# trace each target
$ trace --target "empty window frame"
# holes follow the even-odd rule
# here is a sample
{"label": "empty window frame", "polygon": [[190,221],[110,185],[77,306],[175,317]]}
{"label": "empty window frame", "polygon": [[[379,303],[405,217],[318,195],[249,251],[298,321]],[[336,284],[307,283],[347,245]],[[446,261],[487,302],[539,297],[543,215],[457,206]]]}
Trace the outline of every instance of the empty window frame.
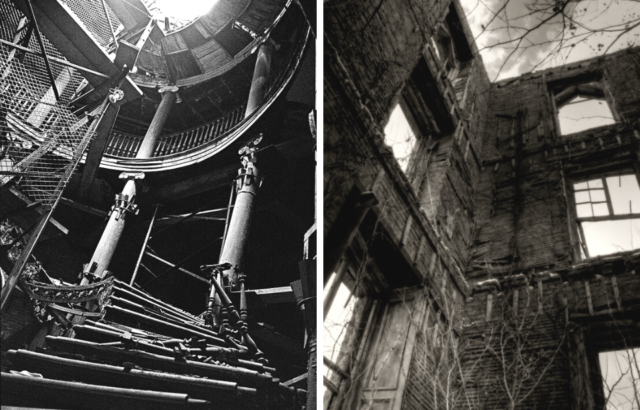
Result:
{"label": "empty window frame", "polygon": [[636,410],[640,409],[640,349],[635,348],[605,352],[599,353],[599,361],[603,385],[603,392],[607,410]]}
{"label": "empty window frame", "polygon": [[442,74],[445,75],[452,83],[457,78],[460,71],[460,62],[456,52],[455,44],[446,20],[439,25],[438,29],[432,38],[432,45],[434,48],[436,56],[442,68]]}
{"label": "empty window frame", "polygon": [[620,174],[600,177],[574,183],[573,186],[577,226],[580,240],[582,255],[587,258],[640,248],[640,189],[638,185],[638,180],[635,174]]}
{"label": "empty window frame", "polygon": [[368,304],[366,298],[360,297],[356,294],[356,282],[353,274],[356,270],[344,258],[338,268],[327,281],[324,287],[323,309],[324,313],[323,326],[324,330],[323,337],[323,380],[324,388],[323,403],[324,409],[327,409],[338,392],[343,380],[349,378],[349,374],[354,361],[358,359],[353,355],[360,350],[355,348],[363,319]]}
{"label": "empty window frame", "polygon": [[392,148],[394,156],[397,160],[402,170],[407,173],[410,164],[419,133],[414,118],[404,102],[402,101],[395,106],[392,112],[388,122],[384,129],[385,137],[385,143]]}
{"label": "empty window frame", "polygon": [[557,112],[557,122],[561,135],[571,134],[602,126],[614,124],[617,120],[615,112],[612,108],[611,99],[606,90],[602,80],[595,80],[558,86],[554,87],[553,94],[554,102]]}

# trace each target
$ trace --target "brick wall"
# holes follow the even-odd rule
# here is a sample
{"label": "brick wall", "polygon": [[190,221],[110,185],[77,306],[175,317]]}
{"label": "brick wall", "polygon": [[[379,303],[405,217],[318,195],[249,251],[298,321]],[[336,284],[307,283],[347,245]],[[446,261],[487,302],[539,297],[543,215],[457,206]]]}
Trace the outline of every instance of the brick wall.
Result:
{"label": "brick wall", "polygon": [[[471,261],[467,268],[467,278],[475,280],[516,270],[562,268],[577,262],[575,255],[577,240],[571,238],[563,180],[562,175],[570,178],[572,171],[581,171],[599,161],[603,166],[622,165],[631,166],[631,158],[635,157],[639,138],[637,120],[640,98],[635,90],[640,89],[640,76],[637,68],[640,63],[640,49],[622,51],[612,55],[499,82],[492,86],[490,96],[491,113],[486,118],[482,151],[483,165],[475,197],[477,207],[476,220],[477,233],[474,239]],[[568,79],[591,72],[602,73],[605,86],[609,89],[618,113],[622,116],[622,123],[564,136],[556,129],[551,99],[547,90],[549,83]]]}

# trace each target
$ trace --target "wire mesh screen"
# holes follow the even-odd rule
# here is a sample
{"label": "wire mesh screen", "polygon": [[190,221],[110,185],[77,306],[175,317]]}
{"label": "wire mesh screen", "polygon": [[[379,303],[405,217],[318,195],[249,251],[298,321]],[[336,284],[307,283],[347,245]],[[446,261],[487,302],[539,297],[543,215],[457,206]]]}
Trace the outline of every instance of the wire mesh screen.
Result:
{"label": "wire mesh screen", "polygon": [[[3,45],[0,49],[0,186],[12,183],[24,194],[45,207],[51,207],[61,193],[78,163],[92,136],[86,125],[78,126],[78,118],[69,111],[61,102],[57,102],[46,70],[38,64],[21,63],[20,54]],[[65,91],[69,86],[73,73],[69,68],[59,65],[56,69],[57,75],[55,81],[58,90]]]}
{"label": "wire mesh screen", "polygon": [[[83,24],[87,30],[100,45],[105,49],[110,49],[113,44],[113,33],[117,34],[121,31],[123,27],[118,18],[108,5],[102,3],[102,0],[62,0]],[[109,17],[105,15],[105,7]],[[110,21],[111,27],[109,25]]]}
{"label": "wire mesh screen", "polygon": [[[29,22],[19,10],[17,10],[10,0],[0,0],[0,38],[13,43],[19,43],[37,52],[41,52],[36,36],[28,28]],[[65,87],[58,87],[61,98],[60,102],[65,104],[73,99],[76,90],[83,79],[81,73],[75,70],[69,69],[63,65],[51,60],[50,61],[53,77],[57,78],[62,74],[59,80]],[[31,54],[16,53],[16,55],[26,68],[32,71],[33,74],[42,78],[42,81],[48,82],[45,63],[42,57]],[[48,56],[66,60],[63,54],[58,51],[45,36],[43,42]],[[26,19],[23,25],[24,29],[20,30],[22,19]]]}

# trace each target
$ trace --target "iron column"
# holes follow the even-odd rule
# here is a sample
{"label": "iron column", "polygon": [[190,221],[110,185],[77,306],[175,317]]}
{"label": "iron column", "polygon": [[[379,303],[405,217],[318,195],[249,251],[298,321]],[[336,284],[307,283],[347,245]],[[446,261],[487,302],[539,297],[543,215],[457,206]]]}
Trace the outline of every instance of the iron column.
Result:
{"label": "iron column", "polygon": [[162,94],[162,99],[152,121],[149,126],[142,143],[136,155],[136,158],[151,158],[157,146],[159,138],[165,123],[177,98],[178,87],[174,86],[161,87],[158,92]]}
{"label": "iron column", "polygon": [[263,137],[260,137],[240,150],[242,164],[236,182],[237,195],[227,234],[224,243],[224,247],[219,262],[221,264],[228,263],[232,266],[228,271],[230,284],[233,289],[237,288],[238,275],[243,271],[244,255],[248,249],[247,244],[255,207],[256,196],[261,183],[259,172],[256,164],[257,160],[256,155],[257,145]]}
{"label": "iron column", "polygon": [[267,42],[266,42],[259,46],[255,67],[245,114],[245,119],[254,111],[259,108],[263,101],[266,92],[267,84],[270,78],[271,68],[271,59],[273,46]]}
{"label": "iron column", "polygon": [[[137,193],[135,180],[144,179],[144,173],[129,173],[123,172],[119,177],[127,181],[121,193],[116,195],[116,203],[113,207],[106,227],[90,261],[85,267],[81,284],[88,284],[92,278],[103,278],[107,270],[125,226],[126,213],[137,213],[137,207],[134,202]],[[178,87],[170,86],[158,90],[164,95],[135,158],[141,159],[150,158],[154,152],[164,125],[176,100]]]}

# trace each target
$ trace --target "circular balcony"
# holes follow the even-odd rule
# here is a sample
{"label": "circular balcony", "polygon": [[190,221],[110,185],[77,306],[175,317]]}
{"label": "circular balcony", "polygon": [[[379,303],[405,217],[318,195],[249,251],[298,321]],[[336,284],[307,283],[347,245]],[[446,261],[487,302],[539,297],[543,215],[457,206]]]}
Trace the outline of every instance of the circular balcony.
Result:
{"label": "circular balcony", "polygon": [[[247,2],[220,2],[210,12],[173,32],[168,33],[159,41],[143,48],[131,78],[144,94],[143,99],[123,105],[124,117],[139,118],[150,101],[157,102],[157,88],[171,84],[179,87],[179,97],[190,109],[175,110],[173,123],[164,129],[174,129],[161,136],[152,157],[147,159],[134,158],[144,138],[143,132],[127,132],[129,128],[125,120],[119,120],[110,136],[100,167],[120,171],[144,171],[149,172],[174,169],[203,161],[215,155],[241,137],[280,96],[292,79],[301,61],[310,30],[300,9],[290,1],[251,1]],[[258,47],[266,40],[273,46],[270,78],[264,86],[264,96],[257,109],[245,114]],[[181,119],[185,112],[193,117],[186,121]],[[146,108],[146,113],[155,111]],[[210,104],[210,109],[202,107]]]}

